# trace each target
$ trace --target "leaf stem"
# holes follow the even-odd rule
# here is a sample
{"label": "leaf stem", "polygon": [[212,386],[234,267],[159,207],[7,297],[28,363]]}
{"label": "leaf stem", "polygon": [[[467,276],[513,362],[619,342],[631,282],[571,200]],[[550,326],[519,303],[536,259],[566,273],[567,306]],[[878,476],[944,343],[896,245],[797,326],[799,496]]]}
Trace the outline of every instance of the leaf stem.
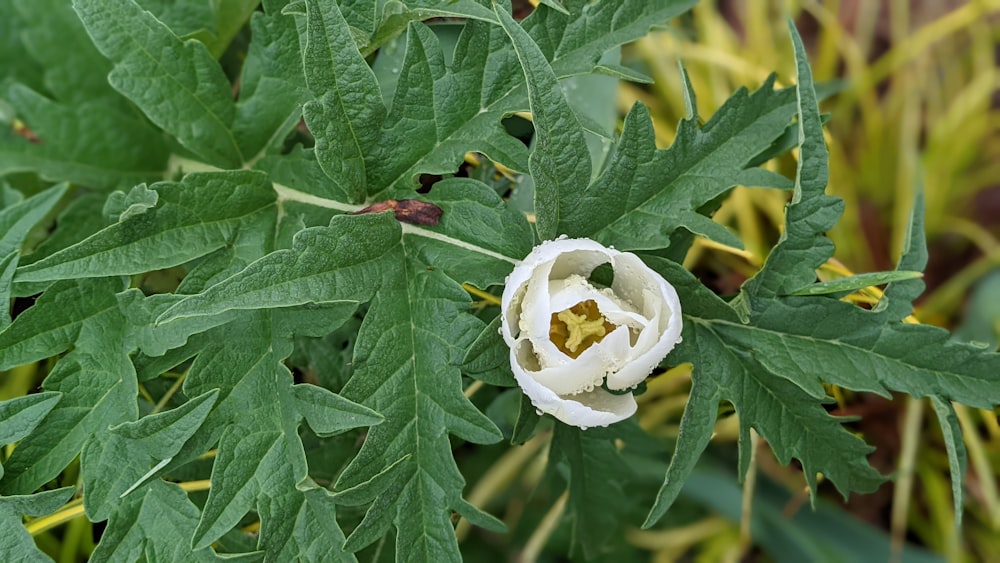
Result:
{"label": "leaf stem", "polygon": [[484,383],[481,381],[475,381],[470,384],[468,388],[465,389],[464,394],[466,398],[470,398],[484,386]]}
{"label": "leaf stem", "polygon": [[[69,502],[58,511],[50,515],[38,518],[26,523],[25,527],[32,536],[37,536],[47,531],[70,521],[85,514],[84,499],[82,496]],[[194,481],[174,483],[187,493],[211,489],[211,480]]]}
{"label": "leaf stem", "polygon": [[560,519],[565,509],[569,495],[568,489],[560,496],[547,513],[529,539],[521,553],[519,560],[524,563],[534,563],[538,558],[542,550],[550,537],[555,530]]}
{"label": "leaf stem", "polygon": [[502,304],[501,299],[492,294],[479,289],[465,282],[462,286],[468,293],[485,301],[491,304],[499,306]]}
{"label": "leaf stem", "polygon": [[180,156],[176,154],[171,154],[168,160],[166,169],[164,173],[164,178],[169,181],[177,174],[183,171],[184,173],[197,172],[217,172],[223,170],[215,166],[199,161]]}
{"label": "leaf stem", "polygon": [[295,201],[319,207],[347,212],[356,212],[364,209],[364,206],[348,204],[302,192],[278,183],[273,183],[273,188],[278,195],[279,201]]}
{"label": "leaf stem", "polygon": [[642,549],[659,552],[667,552],[676,559],[680,559],[683,554],[699,543],[718,536],[730,529],[731,525],[729,521],[720,516],[710,516],[691,524],[662,530],[640,530],[632,527],[626,531],[625,536],[628,543]]}
{"label": "leaf stem", "polygon": [[752,427],[749,431],[750,439],[750,460],[748,469],[744,477],[741,505],[739,547],[741,559],[748,555],[752,544],[752,507],[758,469],[757,464],[757,452],[761,438]]}
{"label": "leaf stem", "polygon": [[180,376],[176,380],[156,404],[150,415],[154,415],[162,411],[173,396],[179,390],[186,378],[187,372],[185,372]]}
{"label": "leaf stem", "polygon": [[403,233],[437,240],[467,250],[475,252],[516,265],[520,264],[521,261],[470,243],[433,231],[405,223],[401,223]]}
{"label": "leaf stem", "polygon": [[42,533],[72,520],[84,514],[83,498],[81,497],[70,502],[61,509],[53,514],[35,519],[27,523],[25,527],[32,536],[36,536]]}
{"label": "leaf stem", "polygon": [[920,431],[923,425],[925,404],[923,400],[908,396],[906,400],[901,440],[901,451],[897,469],[897,477],[895,485],[891,510],[890,535],[890,561],[901,561],[904,542],[915,474],[916,459],[919,448],[920,438]]}
{"label": "leaf stem", "polygon": [[[478,481],[469,493],[467,499],[470,504],[483,508],[493,499],[500,495],[526,467],[529,461],[551,438],[551,433],[544,433],[536,436],[521,446],[512,448],[502,455]],[[463,541],[472,527],[469,522],[463,518],[459,522],[456,528],[456,535],[459,542]]]}

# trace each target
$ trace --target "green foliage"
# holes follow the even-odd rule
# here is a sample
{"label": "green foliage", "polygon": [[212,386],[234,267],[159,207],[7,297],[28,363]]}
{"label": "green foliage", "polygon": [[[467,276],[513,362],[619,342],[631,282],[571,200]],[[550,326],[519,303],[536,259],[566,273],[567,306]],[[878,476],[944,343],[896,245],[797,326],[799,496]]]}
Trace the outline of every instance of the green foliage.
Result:
{"label": "green foliage", "polygon": [[[648,109],[636,104],[606,158],[587,149],[602,128],[600,116],[565,91],[577,74],[645,78],[616,62],[617,48],[689,9],[693,1],[547,2],[519,23],[504,3],[319,1],[179,2],[74,0],[73,4],[46,2],[53,24],[30,2],[0,3],[25,30],[16,40],[2,35],[0,63],[29,54],[32,64],[12,64],[0,90],[0,175],[14,187],[0,186],[0,371],[37,366],[42,391],[0,402],[0,445],[17,444],[0,458],[0,520],[15,532],[1,541],[2,552],[45,561],[20,521],[58,511],[81,481],[86,518],[107,523],[92,560],[348,560],[394,546],[396,561],[458,561],[463,554],[455,524],[458,517],[493,534],[518,533],[466,494],[466,480],[474,472],[465,454],[548,439],[550,424],[515,393],[492,390],[514,385],[493,306],[508,273],[539,241],[567,234],[638,252],[679,289],[684,309],[684,340],[664,363],[693,363],[692,387],[663,487],[654,502],[622,501],[642,474],[622,456],[648,444],[663,459],[664,446],[632,421],[589,431],[558,424],[552,432],[545,492],[568,491],[570,551],[591,559],[611,554],[638,507],[652,526],[673,504],[713,435],[721,401],[732,403],[739,417],[741,475],[749,466],[749,430],[756,429],[784,465],[797,458],[813,495],[820,472],[843,493],[871,491],[885,479],[865,459],[871,448],[826,412],[827,384],[884,395],[894,391],[932,399],[943,426],[959,505],[965,453],[951,400],[988,409],[999,402],[996,353],[950,341],[943,330],[903,323],[923,285],[917,278],[926,261],[919,205],[899,270],[816,284],[816,270],[834,251],[824,234],[837,221],[843,203],[825,194],[827,157],[810,69],[794,29],[799,84],[776,91],[773,77],[753,93],[740,89],[702,126],[692,85],[683,82],[688,111],[670,148],[657,150]],[[737,247],[741,239],[710,216],[736,184],[794,190],[784,233],[762,269],[732,302],[722,299],[677,263],[695,234]],[[497,189],[468,176],[468,152],[533,180],[535,225]],[[796,138],[800,165],[795,183],[758,165],[786,148]],[[886,282],[884,301],[867,311],[837,297]],[[505,118],[528,110],[533,118],[531,149],[507,132]]]}

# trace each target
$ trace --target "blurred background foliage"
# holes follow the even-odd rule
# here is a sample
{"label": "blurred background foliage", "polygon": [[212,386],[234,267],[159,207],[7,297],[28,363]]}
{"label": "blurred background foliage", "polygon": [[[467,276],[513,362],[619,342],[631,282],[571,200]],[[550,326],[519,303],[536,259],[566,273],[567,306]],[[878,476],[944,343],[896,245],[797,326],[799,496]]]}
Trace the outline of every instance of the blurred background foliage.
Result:
{"label": "blurred background foliage", "polygon": [[[1000,2],[994,0],[705,0],[669,29],[640,40],[624,53],[625,62],[655,78],[654,85],[623,84],[617,93],[618,109],[622,114],[638,99],[651,107],[660,146],[668,146],[685,109],[677,62],[681,60],[698,95],[698,112],[707,120],[737,87],[758,87],[773,70],[783,86],[794,80],[793,56],[783,23],[793,17],[808,46],[816,80],[836,83],[838,92],[820,105],[829,114],[830,192],[846,200],[845,216],[829,235],[837,245],[836,257],[819,274],[836,278],[847,273],[893,269],[915,193],[922,188],[926,196],[930,261],[925,277],[928,287],[913,319],[955,329],[956,337],[996,346],[1000,325]],[[811,515],[800,472],[779,466],[767,448],[756,448],[757,459],[741,495],[722,500],[731,493],[722,482],[693,495],[708,512],[676,529],[633,533],[629,538],[660,561],[737,559],[750,555],[752,560],[792,560],[809,553],[809,560],[882,561],[900,558],[904,541],[923,546],[951,561],[990,561],[1000,557],[1000,429],[995,412],[958,408],[969,454],[963,531],[955,534],[947,460],[939,430],[925,416],[924,402],[900,396],[891,401],[831,388],[837,415],[864,417],[850,426],[876,447],[872,464],[897,478],[872,495],[854,496],[845,504],[832,495]],[[733,294],[759,267],[782,230],[786,193],[737,187],[714,217],[739,233],[746,250],[727,249],[697,241],[685,263],[720,294]],[[655,435],[674,435],[686,395],[683,383],[666,390],[666,377],[651,385],[640,409],[641,425]],[[735,450],[735,433],[723,419],[714,442]],[[767,165],[793,177],[795,154]],[[833,547],[811,552],[798,552],[794,539],[804,539]],[[885,532],[868,537],[842,525],[846,522]],[[851,297],[863,304],[878,298],[877,287]],[[913,552],[902,560],[921,560],[924,555]],[[739,507],[745,514],[741,540]],[[749,547],[748,534],[763,552]],[[807,519],[824,523],[810,529]],[[785,541],[767,541],[776,534]]]}

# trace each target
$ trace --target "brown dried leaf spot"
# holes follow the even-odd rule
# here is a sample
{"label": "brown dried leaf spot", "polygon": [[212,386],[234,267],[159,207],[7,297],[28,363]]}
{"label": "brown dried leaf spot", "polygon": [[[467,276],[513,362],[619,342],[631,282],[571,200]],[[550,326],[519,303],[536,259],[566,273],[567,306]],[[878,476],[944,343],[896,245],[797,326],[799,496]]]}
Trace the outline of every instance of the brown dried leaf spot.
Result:
{"label": "brown dried leaf spot", "polygon": [[415,225],[430,226],[437,225],[443,212],[441,208],[433,204],[413,199],[406,199],[400,200],[391,199],[373,204],[358,211],[354,214],[375,213],[392,210],[396,219],[401,222]]}

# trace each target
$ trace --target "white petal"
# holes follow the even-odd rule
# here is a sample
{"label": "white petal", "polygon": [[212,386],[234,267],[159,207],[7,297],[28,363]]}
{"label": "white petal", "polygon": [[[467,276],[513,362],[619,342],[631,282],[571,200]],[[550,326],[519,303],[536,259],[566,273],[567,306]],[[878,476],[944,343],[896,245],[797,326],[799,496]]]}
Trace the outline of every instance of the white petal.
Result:
{"label": "white petal", "polygon": [[632,394],[614,395],[600,388],[588,393],[583,393],[564,398],[539,383],[521,369],[511,352],[512,367],[516,380],[533,405],[543,413],[550,414],[566,424],[586,428],[608,425],[626,419],[635,413],[637,406]]}
{"label": "white petal", "polygon": [[[540,244],[510,273],[502,296],[501,331],[511,350],[512,369],[520,385],[536,407],[567,423],[583,427],[609,424],[628,417],[637,409],[631,394],[615,395],[600,388],[606,377],[607,388],[620,390],[632,387],[643,381],[674,346],[680,337],[682,321],[679,299],[674,288],[633,254],[619,252],[588,239],[558,239]],[[588,300],[595,301],[603,316],[618,327],[573,360],[550,341],[551,315]],[[598,289],[587,281],[594,268],[609,262],[615,272],[612,288]]]}
{"label": "white petal", "polygon": [[545,362],[534,342],[521,338],[512,349],[511,359],[517,361],[519,369],[523,370],[525,374],[558,394],[568,394],[577,393],[602,384],[607,373],[602,367],[596,351],[591,347],[575,359],[560,353],[565,360],[559,363],[549,364]]}
{"label": "white petal", "polygon": [[[627,361],[619,371],[608,376],[607,381],[608,389],[620,390],[635,386],[645,379],[659,363],[674,347],[679,340],[682,327],[682,320],[678,302],[675,309],[666,313],[667,319],[655,318],[656,323],[667,326],[652,346],[645,350],[648,338],[656,334],[657,328],[653,323],[642,333],[631,358]],[[666,296],[666,302],[670,301],[670,294],[677,301],[676,292],[668,285],[669,292]]]}

